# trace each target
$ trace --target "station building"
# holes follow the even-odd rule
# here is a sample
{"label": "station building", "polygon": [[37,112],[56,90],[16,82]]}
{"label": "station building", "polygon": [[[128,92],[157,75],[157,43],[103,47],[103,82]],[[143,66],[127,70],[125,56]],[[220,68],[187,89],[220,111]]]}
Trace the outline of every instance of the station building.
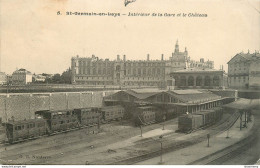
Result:
{"label": "station building", "polygon": [[178,88],[191,88],[198,89],[202,88],[211,89],[216,89],[214,88],[221,89],[226,88],[228,85],[228,79],[227,75],[224,70],[219,70],[202,68],[204,69],[198,68],[190,68],[186,69],[180,70],[170,73],[170,76],[175,79],[175,87]]}
{"label": "station building", "polygon": [[151,55],[147,54],[147,60],[128,60],[124,54],[122,59],[118,54],[116,60],[100,59],[94,55],[91,57],[72,57],[71,62],[72,77],[71,79],[73,84],[100,85],[113,85],[146,86],[152,86],[161,87],[170,86],[174,85],[174,80],[168,75],[172,72],[183,69],[191,67],[210,68],[214,68],[214,62],[210,61],[204,62],[204,58],[199,62],[190,60],[187,49],[186,47],[184,52],[180,52],[178,41],[177,41],[175,46],[175,50],[167,60],[164,59],[164,54],[162,54],[160,60],[150,60],[150,56]]}
{"label": "station building", "polygon": [[214,107],[221,106],[225,102],[227,98],[216,95],[209,91],[201,90],[170,90],[148,89],[130,89],[132,90],[120,91],[108,96],[104,97],[104,103],[107,105],[115,105],[119,104],[125,107],[127,113],[130,117],[132,112],[135,108],[137,106],[147,105],[151,105],[156,107],[161,110],[162,114],[170,110],[178,116],[187,112],[192,113],[206,109],[209,109]]}

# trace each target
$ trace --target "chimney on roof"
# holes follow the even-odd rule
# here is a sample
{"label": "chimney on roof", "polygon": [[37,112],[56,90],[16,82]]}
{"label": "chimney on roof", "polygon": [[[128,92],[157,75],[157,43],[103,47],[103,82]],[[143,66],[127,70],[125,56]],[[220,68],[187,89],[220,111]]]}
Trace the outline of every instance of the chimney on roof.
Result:
{"label": "chimney on roof", "polygon": [[125,63],[126,59],[126,55],[123,55],[123,60]]}
{"label": "chimney on roof", "polygon": [[248,48],[248,50],[248,55],[250,52]]}
{"label": "chimney on roof", "polygon": [[164,54],[161,55],[161,59],[163,62],[164,58]]}
{"label": "chimney on roof", "polygon": [[151,60],[149,58],[149,54],[147,54],[147,61]]}
{"label": "chimney on roof", "polygon": [[204,58],[201,58],[200,61],[202,63],[204,63]]}
{"label": "chimney on roof", "polygon": [[117,61],[120,61],[120,55],[117,55]]}
{"label": "chimney on roof", "polygon": [[95,57],[94,53],[92,56],[93,60]]}

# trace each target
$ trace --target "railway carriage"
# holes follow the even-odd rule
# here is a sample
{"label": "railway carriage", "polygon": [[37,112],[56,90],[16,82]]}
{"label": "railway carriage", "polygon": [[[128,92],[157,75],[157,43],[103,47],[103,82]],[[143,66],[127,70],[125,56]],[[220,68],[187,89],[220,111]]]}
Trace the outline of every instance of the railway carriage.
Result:
{"label": "railway carriage", "polygon": [[72,110],[63,110],[51,111],[46,110],[42,111],[38,111],[34,113],[41,116],[47,121],[47,127],[48,133],[52,133],[61,131],[65,131],[70,129],[79,127],[79,124],[77,114]]}
{"label": "railway carriage", "polygon": [[77,114],[78,120],[82,127],[89,126],[93,126],[99,124],[101,119],[101,114],[98,108],[82,108],[78,109],[74,109],[74,112]]}
{"label": "railway carriage", "polygon": [[45,120],[43,119],[28,119],[30,120],[14,121],[10,121],[7,123],[6,124],[6,132],[9,143],[12,143],[22,141],[26,139],[33,138],[37,138],[41,136],[46,134],[46,127],[47,125]]}
{"label": "railway carriage", "polygon": [[125,109],[120,105],[116,105],[118,106],[106,106],[99,109],[102,115],[102,119],[103,121],[101,122],[108,122],[114,120],[119,120],[123,119],[125,111]]}

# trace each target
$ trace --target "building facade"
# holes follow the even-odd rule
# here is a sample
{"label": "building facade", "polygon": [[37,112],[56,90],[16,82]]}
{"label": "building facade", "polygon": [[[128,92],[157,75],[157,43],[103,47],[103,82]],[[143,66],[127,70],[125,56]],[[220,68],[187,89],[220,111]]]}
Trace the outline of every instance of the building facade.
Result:
{"label": "building facade", "polygon": [[248,50],[248,53],[244,53],[242,52],[238,54],[237,54],[227,63],[228,65],[228,81],[229,87],[236,88],[245,88],[254,87],[254,85],[257,85],[257,81],[259,81],[259,64],[260,56],[259,52],[257,52],[250,54]]}
{"label": "building facade", "polygon": [[180,88],[226,88],[228,84],[227,79],[227,74],[223,70],[205,69],[195,68],[187,68],[189,69],[180,70],[173,72],[169,75],[175,79],[175,87]]}
{"label": "building facade", "polygon": [[12,84],[15,85],[24,85],[30,83],[32,83],[32,76],[33,76],[31,72],[30,72],[25,69],[22,69],[21,67],[21,69],[14,71],[12,75]]}
{"label": "building facade", "polygon": [[162,54],[160,60],[150,60],[150,55],[148,54],[146,60],[139,60],[137,61],[127,60],[124,54],[122,59],[118,54],[116,60],[100,59],[94,55],[91,57],[72,57],[71,61],[72,79],[72,83],[76,84],[97,85],[110,85],[151,86],[163,87],[167,85],[168,86],[172,86],[174,82],[172,78],[169,75],[170,73],[178,70],[185,69],[191,66],[194,67],[201,66],[210,68],[214,68],[214,62],[205,62],[207,63],[202,62],[199,64],[195,61],[191,61],[186,48],[184,52],[180,52],[179,49],[178,40],[176,43],[174,52],[168,60],[164,60],[164,54]]}
{"label": "building facade", "polygon": [[249,69],[249,88],[253,88],[258,89],[260,88],[260,60],[258,56],[258,59],[253,61],[254,62],[251,62]]}

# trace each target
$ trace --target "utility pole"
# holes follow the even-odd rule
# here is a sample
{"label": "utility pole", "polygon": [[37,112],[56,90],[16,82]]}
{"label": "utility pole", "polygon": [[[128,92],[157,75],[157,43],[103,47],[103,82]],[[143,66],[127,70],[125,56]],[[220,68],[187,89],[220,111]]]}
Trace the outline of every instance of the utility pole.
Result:
{"label": "utility pole", "polygon": [[162,130],[166,129],[164,128],[165,124],[166,123],[164,123],[166,119],[166,117],[164,113],[163,120],[164,120],[163,123],[163,129]]}
{"label": "utility pole", "polygon": [[142,125],[140,125],[141,136],[140,134],[141,138],[142,136]]}
{"label": "utility pole", "polygon": [[240,130],[242,130],[242,119],[243,111],[240,111]]}
{"label": "utility pole", "polygon": [[245,110],[245,122],[244,120],[245,123],[244,125],[247,129],[247,112]]}
{"label": "utility pole", "polygon": [[209,142],[210,134],[207,134],[208,143],[207,147],[209,147]]}
{"label": "utility pole", "polygon": [[160,141],[160,148],[161,146],[160,155],[160,160],[159,164],[163,164],[163,157],[162,159],[163,151],[163,146],[162,141],[163,135],[162,135],[159,137]]}
{"label": "utility pole", "polygon": [[228,140],[229,136],[229,119],[227,122],[227,135],[226,137]]}

